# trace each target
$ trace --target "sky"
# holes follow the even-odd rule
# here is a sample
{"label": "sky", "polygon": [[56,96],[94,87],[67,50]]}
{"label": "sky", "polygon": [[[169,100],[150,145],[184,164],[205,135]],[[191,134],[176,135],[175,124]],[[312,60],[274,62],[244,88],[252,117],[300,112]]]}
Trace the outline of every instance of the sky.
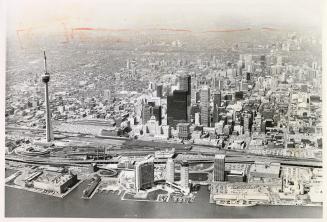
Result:
{"label": "sky", "polygon": [[7,14],[7,31],[13,33],[19,30],[32,29],[36,31],[51,31],[55,32],[73,28],[82,27],[102,28],[111,29],[138,29],[165,28],[186,29],[194,31],[202,31],[218,29],[238,28],[247,28],[247,26],[271,26],[275,27],[286,26],[321,26],[322,6],[323,0],[6,0]]}

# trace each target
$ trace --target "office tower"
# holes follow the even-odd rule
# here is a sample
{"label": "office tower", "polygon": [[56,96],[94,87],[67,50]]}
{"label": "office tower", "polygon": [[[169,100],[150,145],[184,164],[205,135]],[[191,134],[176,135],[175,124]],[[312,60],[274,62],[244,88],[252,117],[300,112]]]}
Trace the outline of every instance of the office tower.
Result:
{"label": "office tower", "polygon": [[245,135],[247,133],[249,133],[250,125],[250,114],[246,113],[244,116],[243,126],[244,130]]}
{"label": "office tower", "polygon": [[179,123],[188,122],[188,114],[187,109],[188,111],[187,100],[187,91],[176,90],[172,93],[174,94],[167,97],[167,123],[172,127],[176,128],[177,124]]}
{"label": "office tower", "polygon": [[184,188],[188,188],[189,186],[189,163],[187,161],[183,161],[181,164],[181,180],[180,180],[181,182],[181,186]]}
{"label": "office tower", "polygon": [[217,123],[215,123],[215,130],[217,135],[222,135],[223,134],[224,122],[225,121],[221,120]]}
{"label": "office tower", "polygon": [[136,69],[137,68],[133,66],[132,69],[132,77],[135,77],[137,73]]}
{"label": "office tower", "polygon": [[195,87],[193,86],[191,93],[191,104],[196,104],[197,100],[196,99],[196,94],[197,92]]}
{"label": "office tower", "polygon": [[237,64],[237,68],[236,72],[237,76],[238,76],[242,75],[243,63],[242,59],[241,61],[240,59]]}
{"label": "office tower", "polygon": [[217,154],[215,155],[214,164],[214,181],[224,181],[225,169],[225,155],[221,154]]}
{"label": "office tower", "polygon": [[248,91],[248,83],[245,81],[241,81],[240,90],[243,91]]}
{"label": "office tower", "polygon": [[267,124],[267,120],[263,120],[261,126],[261,132],[265,133],[266,131]]}
{"label": "office tower", "polygon": [[195,117],[195,113],[200,113],[200,106],[198,105],[192,105],[191,110],[191,120],[193,120],[194,122]]}
{"label": "office tower", "polygon": [[251,74],[252,73],[248,72],[246,74],[246,79],[247,81],[251,80]]}
{"label": "office tower", "polygon": [[214,89],[218,90],[219,91],[223,90],[224,86],[224,82],[222,78],[220,77],[216,78],[215,76],[214,81]]}
{"label": "office tower", "polygon": [[317,61],[313,61],[312,63],[312,67],[311,65],[312,69],[317,70],[318,66],[318,62]]}
{"label": "office tower", "polygon": [[143,104],[142,109],[142,124],[146,124],[150,119],[152,115],[152,106],[151,106],[147,104]]}
{"label": "office tower", "polygon": [[189,75],[180,75],[179,78],[179,90],[188,92],[187,93],[187,110],[188,120],[190,120],[191,104],[191,76]]}
{"label": "office tower", "polygon": [[174,160],[172,158],[168,158],[170,159],[167,159],[166,166],[166,181],[173,183],[174,182],[175,168]]}
{"label": "office tower", "polygon": [[44,68],[45,72],[43,76],[42,77],[42,82],[45,83],[45,99],[46,117],[46,141],[49,142],[53,139],[53,137],[51,125],[51,116],[49,104],[49,96],[48,87],[48,83],[50,79],[50,76],[48,72],[47,73],[47,68],[46,55],[44,50]]}
{"label": "office tower", "polygon": [[178,132],[178,137],[181,139],[186,140],[190,139],[190,124],[188,123],[179,123],[177,124]]}
{"label": "office tower", "polygon": [[130,69],[131,65],[130,61],[131,60],[127,59],[126,64],[126,68],[129,69]]}
{"label": "office tower", "polygon": [[243,98],[243,92],[241,91],[236,91],[235,94],[234,98],[236,99],[234,100],[242,100]]}
{"label": "office tower", "polygon": [[152,107],[155,107],[155,101],[148,101],[147,104]]}
{"label": "office tower", "polygon": [[160,135],[161,132],[158,121],[157,122],[154,116],[151,116],[150,120],[148,121],[147,121],[146,125],[143,126],[143,132],[147,133],[151,136],[156,136]]}
{"label": "office tower", "polygon": [[224,126],[223,131],[224,135],[228,136],[229,134],[230,136],[231,130],[231,125],[228,124]]}
{"label": "office tower", "polygon": [[180,75],[179,78],[179,90],[186,91],[187,91],[189,96],[191,93],[191,76],[187,75]]}
{"label": "office tower", "polygon": [[200,113],[195,113],[195,125],[200,125]]}
{"label": "office tower", "polygon": [[281,76],[281,80],[283,83],[287,82],[287,77],[285,72],[283,72]]}
{"label": "office tower", "polygon": [[154,116],[156,120],[156,122],[157,120],[160,126],[162,123],[162,107],[160,106],[154,106],[152,110],[152,116]]}
{"label": "office tower", "polygon": [[152,187],[154,184],[154,164],[153,159],[147,159],[147,160],[136,163],[135,168],[135,188],[137,192],[141,190],[147,189]]}
{"label": "office tower", "polygon": [[263,67],[266,63],[266,56],[265,55],[261,55],[260,58],[260,63]]}
{"label": "office tower", "polygon": [[209,90],[208,86],[205,86],[201,89],[200,94],[200,98],[201,116],[201,125],[205,126],[209,126],[209,108],[210,92],[210,88]]}
{"label": "office tower", "polygon": [[163,85],[162,84],[158,84],[156,87],[156,96],[160,98],[164,97],[163,96]]}
{"label": "office tower", "polygon": [[162,136],[163,134],[164,138],[169,139],[171,136],[171,129],[169,125],[165,125],[161,126],[162,132]]}
{"label": "office tower", "polygon": [[104,100],[107,100],[109,103],[111,100],[111,94],[110,90],[104,90]]}
{"label": "office tower", "polygon": [[213,122],[212,126],[215,123],[219,121],[219,113],[218,108],[220,107],[221,103],[221,92],[215,92],[213,95],[213,107],[214,105],[213,110]]}
{"label": "office tower", "polygon": [[253,57],[251,54],[248,54],[244,56],[244,61],[245,67],[247,70],[248,66],[252,65],[252,61]]}
{"label": "office tower", "polygon": [[254,124],[255,130],[256,132],[260,132],[261,131],[262,119],[260,112],[255,118],[255,126]]}
{"label": "office tower", "polygon": [[155,89],[155,83],[151,82],[149,82],[149,84],[148,89],[152,91]]}
{"label": "office tower", "polygon": [[197,88],[197,81],[196,77],[192,77],[191,80],[191,94],[190,92],[191,96],[191,104],[195,104],[197,102],[196,98]]}

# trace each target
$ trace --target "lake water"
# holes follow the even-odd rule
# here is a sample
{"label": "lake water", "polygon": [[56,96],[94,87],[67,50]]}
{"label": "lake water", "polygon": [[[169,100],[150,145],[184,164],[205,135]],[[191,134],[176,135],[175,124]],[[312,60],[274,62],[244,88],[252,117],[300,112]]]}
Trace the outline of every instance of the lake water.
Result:
{"label": "lake water", "polygon": [[90,200],[85,200],[80,198],[83,190],[88,184],[84,182],[63,199],[17,189],[8,187],[5,188],[5,217],[57,217],[102,218],[299,218],[322,218],[322,207],[269,206],[259,206],[239,208],[216,206],[218,205],[208,203],[209,193],[207,187],[202,186],[194,203],[187,204],[177,203],[162,203],[146,202],[122,201],[117,195],[110,193],[103,193],[97,194]]}

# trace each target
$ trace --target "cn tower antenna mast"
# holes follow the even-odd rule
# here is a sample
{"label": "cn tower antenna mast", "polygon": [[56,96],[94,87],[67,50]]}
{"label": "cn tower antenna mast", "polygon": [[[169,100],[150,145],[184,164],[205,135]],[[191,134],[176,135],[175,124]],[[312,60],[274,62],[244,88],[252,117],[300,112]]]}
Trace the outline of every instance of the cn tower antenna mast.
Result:
{"label": "cn tower antenna mast", "polygon": [[44,50],[44,74],[42,77],[42,82],[45,83],[45,97],[44,102],[45,100],[46,120],[46,141],[49,142],[52,140],[53,140],[53,136],[51,126],[51,116],[49,102],[48,81],[49,83],[50,79],[50,76],[48,72],[47,73],[47,69],[46,54]]}
{"label": "cn tower antenna mast", "polygon": [[49,74],[47,71],[47,67],[46,54],[44,50],[44,68],[45,74]]}

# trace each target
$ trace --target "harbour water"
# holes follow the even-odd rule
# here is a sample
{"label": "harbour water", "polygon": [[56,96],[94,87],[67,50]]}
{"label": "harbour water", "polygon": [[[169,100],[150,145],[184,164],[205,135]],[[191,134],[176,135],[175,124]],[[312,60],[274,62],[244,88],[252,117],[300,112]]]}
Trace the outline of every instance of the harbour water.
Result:
{"label": "harbour water", "polygon": [[322,218],[322,207],[275,206],[258,206],[241,208],[217,206],[218,205],[208,203],[209,193],[207,187],[203,186],[198,192],[197,197],[194,203],[186,204],[169,202],[169,203],[140,202],[132,201],[122,201],[116,194],[108,193],[99,193],[95,195],[89,200],[81,199],[83,189],[88,185],[84,182],[63,199],[26,191],[8,187],[5,188],[5,217],[74,217],[79,218],[83,217],[88,218]]}

